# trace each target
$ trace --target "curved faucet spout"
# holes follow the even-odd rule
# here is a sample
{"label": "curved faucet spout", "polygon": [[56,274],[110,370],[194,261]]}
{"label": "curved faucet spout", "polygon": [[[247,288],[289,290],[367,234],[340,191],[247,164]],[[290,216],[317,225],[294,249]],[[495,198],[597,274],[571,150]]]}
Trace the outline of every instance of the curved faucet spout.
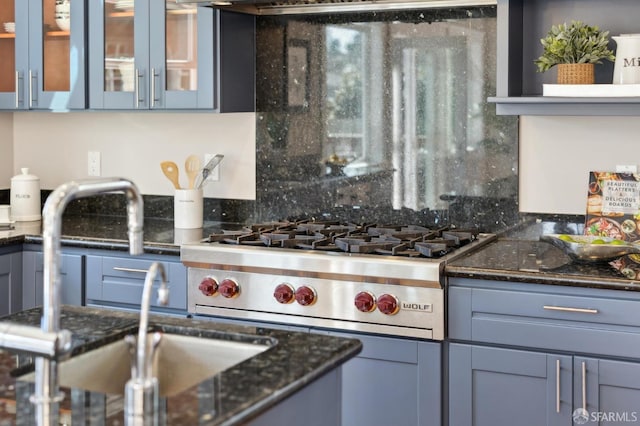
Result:
{"label": "curved faucet spout", "polygon": [[137,344],[136,361],[137,375],[136,379],[143,381],[151,376],[153,356],[154,351],[149,351],[147,338],[150,306],[151,291],[154,279],[159,275],[161,279],[160,287],[158,290],[158,303],[165,305],[168,303],[168,290],[165,269],[161,263],[154,262],[148,270],[145,279],[143,290],[141,305],[140,321],[138,335]]}
{"label": "curved faucet spout", "polygon": [[144,214],[142,195],[134,183],[128,180],[120,178],[107,178],[103,179],[72,181],[64,184],[55,189],[46,200],[43,210],[43,245],[44,267],[44,297],[42,327],[43,331],[51,332],[59,330],[59,286],[60,280],[59,267],[62,226],[62,215],[67,205],[73,200],[99,194],[119,192],[124,193],[127,198],[128,234],[131,254],[138,255],[143,253],[143,232]]}
{"label": "curved faucet spout", "polygon": [[[124,193],[127,199],[128,234],[131,254],[143,254],[143,230],[144,214],[142,195],[134,183],[128,180],[119,178],[108,178],[104,179],[74,181],[64,184],[54,190],[46,200],[43,210],[43,255],[44,259],[43,310],[41,328],[44,333],[60,333],[60,257],[62,225],[62,215],[67,205],[73,200],[94,195],[117,192]],[[57,361],[36,357],[36,370],[35,393],[32,398],[36,405],[36,421],[39,426],[44,425],[57,424],[57,403],[61,398],[58,387]]]}
{"label": "curved faucet spout", "polygon": [[154,333],[152,340],[147,338],[148,331],[151,292],[154,279],[160,274],[161,282],[158,291],[158,302],[165,306],[168,302],[168,289],[165,270],[162,264],[155,261],[148,270],[145,279],[142,297],[140,319],[137,341],[133,336],[128,336],[125,340],[130,347],[131,355],[131,364],[132,377],[125,385],[125,426],[141,426],[149,424],[157,424],[159,400],[159,386],[157,378],[153,376],[153,363],[156,350],[161,341],[161,333]]}

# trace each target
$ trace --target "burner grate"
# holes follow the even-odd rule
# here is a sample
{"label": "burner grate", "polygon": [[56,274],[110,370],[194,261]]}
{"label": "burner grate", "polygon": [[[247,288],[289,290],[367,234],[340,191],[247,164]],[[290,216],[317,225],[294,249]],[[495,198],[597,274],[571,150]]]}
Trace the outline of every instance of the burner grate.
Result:
{"label": "burner grate", "polygon": [[417,225],[364,224],[342,223],[335,221],[318,222],[314,221],[284,221],[262,223],[249,226],[244,229],[211,234],[209,238],[210,243],[263,246],[269,248],[287,248],[322,251],[335,251],[349,253],[372,254],[395,256],[438,258],[474,241],[479,233],[475,230],[463,230],[443,228],[433,229]]}

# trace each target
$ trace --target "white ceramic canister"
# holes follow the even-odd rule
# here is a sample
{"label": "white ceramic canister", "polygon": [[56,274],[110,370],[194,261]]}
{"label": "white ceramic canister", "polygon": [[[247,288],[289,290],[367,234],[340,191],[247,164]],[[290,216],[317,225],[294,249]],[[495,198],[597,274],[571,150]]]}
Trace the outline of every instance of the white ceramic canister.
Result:
{"label": "white ceramic canister", "polygon": [[636,84],[640,83],[640,34],[621,34],[611,38],[617,43],[616,56],[614,65],[613,84]]}
{"label": "white ceramic canister", "polygon": [[10,200],[12,221],[32,221],[41,220],[41,213],[42,209],[41,205],[40,182],[38,177],[29,173],[29,168],[21,168],[21,174],[15,176],[11,179]]}

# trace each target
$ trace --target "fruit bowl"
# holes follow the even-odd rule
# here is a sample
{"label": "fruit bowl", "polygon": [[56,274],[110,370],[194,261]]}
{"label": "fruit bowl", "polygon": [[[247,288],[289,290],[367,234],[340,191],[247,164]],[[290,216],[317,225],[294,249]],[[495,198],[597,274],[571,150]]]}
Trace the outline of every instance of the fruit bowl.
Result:
{"label": "fruit bowl", "polygon": [[603,262],[610,261],[629,254],[636,254],[640,253],[640,244],[629,243],[622,240],[609,237],[584,235],[552,234],[541,235],[540,240],[548,242],[561,249],[574,261],[585,262]]}

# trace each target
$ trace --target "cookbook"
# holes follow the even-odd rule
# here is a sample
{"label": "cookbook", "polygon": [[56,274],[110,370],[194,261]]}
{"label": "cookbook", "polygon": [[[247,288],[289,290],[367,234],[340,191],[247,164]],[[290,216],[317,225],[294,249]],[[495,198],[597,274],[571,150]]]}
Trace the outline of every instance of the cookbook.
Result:
{"label": "cookbook", "polygon": [[[605,236],[629,242],[634,242],[640,240],[640,174],[634,173],[604,172],[592,171],[589,175],[589,181],[587,199],[587,211],[584,230],[585,235]],[[612,261],[611,265],[617,269],[628,278],[635,279],[640,279],[640,255],[632,254]]]}

